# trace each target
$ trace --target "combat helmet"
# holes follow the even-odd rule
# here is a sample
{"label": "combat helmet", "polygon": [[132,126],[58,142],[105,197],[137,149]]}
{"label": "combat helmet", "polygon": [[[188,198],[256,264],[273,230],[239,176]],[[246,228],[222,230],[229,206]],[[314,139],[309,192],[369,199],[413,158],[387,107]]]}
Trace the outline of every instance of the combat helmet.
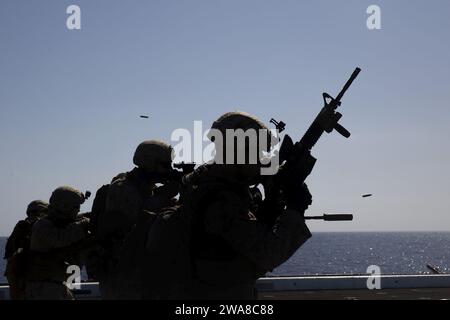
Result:
{"label": "combat helmet", "polygon": [[[271,132],[265,124],[255,116],[245,112],[239,111],[227,112],[221,116],[212,124],[211,129],[208,134],[208,138],[213,142],[216,143],[216,150],[220,155],[220,146],[217,145],[217,134],[221,134],[224,145],[226,145],[230,142],[226,140],[227,134],[227,130],[237,130],[241,129],[244,133],[251,128],[257,135],[256,146],[260,146],[259,138],[267,139],[266,140],[265,146],[267,151],[279,141]],[[249,148],[247,144],[245,148]]]}
{"label": "combat helmet", "polygon": [[47,213],[49,204],[47,202],[40,200],[35,200],[30,203],[29,204],[26,211],[26,214],[28,217],[41,216],[46,213]]}
{"label": "combat helmet", "polygon": [[78,213],[80,209],[81,204],[83,204],[85,200],[83,193],[71,187],[67,186],[63,186],[54,190],[50,198],[49,203],[50,214],[66,218],[74,218]]}
{"label": "combat helmet", "polygon": [[138,167],[144,169],[149,172],[158,171],[161,166],[166,167],[170,167],[173,157],[173,150],[171,146],[166,143],[162,141],[156,140],[149,140],[141,143],[136,149],[133,159],[133,163]]}

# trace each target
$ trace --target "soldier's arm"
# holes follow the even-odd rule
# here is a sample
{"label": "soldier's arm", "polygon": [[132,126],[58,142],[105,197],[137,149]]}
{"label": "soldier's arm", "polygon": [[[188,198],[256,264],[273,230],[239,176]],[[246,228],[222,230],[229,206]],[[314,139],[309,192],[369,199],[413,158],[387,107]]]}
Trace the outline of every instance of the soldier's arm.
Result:
{"label": "soldier's arm", "polygon": [[85,227],[83,224],[87,222],[84,220],[72,223],[63,228],[56,228],[50,221],[43,219],[38,222],[33,226],[31,238],[31,250],[44,252],[52,249],[61,248],[68,246],[71,244],[81,240],[85,238]]}
{"label": "soldier's arm", "polygon": [[219,235],[232,245],[234,249],[252,261],[261,268],[267,270],[271,270],[288,260],[302,244],[312,236],[304,221],[303,214],[293,210],[286,210],[282,212],[277,221],[272,228],[268,228],[267,225],[260,222],[256,219],[250,219],[248,215],[240,214],[240,201],[230,194],[227,194],[222,196],[220,201],[209,206],[206,213],[205,225],[208,231]]}

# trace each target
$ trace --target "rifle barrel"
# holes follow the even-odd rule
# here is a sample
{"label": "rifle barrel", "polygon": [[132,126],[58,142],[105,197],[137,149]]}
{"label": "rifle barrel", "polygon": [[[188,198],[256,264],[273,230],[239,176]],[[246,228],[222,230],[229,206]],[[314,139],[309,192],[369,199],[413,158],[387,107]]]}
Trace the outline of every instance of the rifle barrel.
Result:
{"label": "rifle barrel", "polygon": [[349,79],[345,84],[343,88],[336,98],[335,100],[338,102],[341,100],[345,93],[351,85],[352,83],[356,78],[360,72],[361,70],[358,66],[353,72]]}
{"label": "rifle barrel", "polygon": [[351,214],[325,214],[321,216],[305,216],[305,220],[315,220],[334,221],[352,221],[353,219],[353,215]]}

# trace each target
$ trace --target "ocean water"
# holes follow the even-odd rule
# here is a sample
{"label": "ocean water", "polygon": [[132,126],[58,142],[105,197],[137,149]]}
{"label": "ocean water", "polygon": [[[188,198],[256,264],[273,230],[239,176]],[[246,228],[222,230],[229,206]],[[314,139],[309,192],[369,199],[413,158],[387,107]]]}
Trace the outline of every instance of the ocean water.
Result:
{"label": "ocean water", "polygon": [[[268,275],[307,275],[330,274],[365,274],[369,265],[378,265],[381,269],[382,274],[402,274],[431,273],[426,264],[435,265],[442,273],[450,273],[450,232],[406,232],[396,233],[386,232],[324,233],[314,233],[312,238],[303,246],[285,263]],[[5,261],[0,259],[0,283],[7,282],[3,276]],[[6,238],[0,238],[0,254],[2,259]]]}
{"label": "ocean water", "polygon": [[410,274],[431,273],[427,266],[429,264],[436,267],[443,273],[450,273],[450,232],[402,232],[398,233],[390,232],[359,232],[343,233],[315,233],[311,239],[301,247],[291,259],[273,271],[270,275],[304,275],[327,274],[367,274],[367,267],[371,265],[379,265],[382,274]]}

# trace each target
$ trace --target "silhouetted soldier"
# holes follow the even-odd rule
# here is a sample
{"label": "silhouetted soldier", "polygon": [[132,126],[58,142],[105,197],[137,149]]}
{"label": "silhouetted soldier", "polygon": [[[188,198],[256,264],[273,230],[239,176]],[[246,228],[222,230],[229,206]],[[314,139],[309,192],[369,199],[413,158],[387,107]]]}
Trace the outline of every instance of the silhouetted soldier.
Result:
{"label": "silhouetted soldier", "polygon": [[[192,275],[188,282],[183,298],[204,299],[255,299],[255,283],[257,279],[287,260],[311,235],[304,221],[304,213],[313,200],[306,186],[302,184],[290,192],[291,196],[284,199],[265,199],[259,209],[277,217],[273,223],[268,223],[260,218],[264,213],[251,212],[252,202],[249,187],[261,181],[260,171],[263,166],[259,160],[263,157],[260,151],[257,156],[258,162],[252,165],[250,152],[262,138],[272,142],[273,138],[267,129],[263,135],[258,130],[268,128],[255,117],[243,112],[231,112],[223,115],[212,125],[212,129],[222,134],[223,140],[210,135],[216,145],[216,157],[214,163],[202,166],[184,179],[190,193],[186,200],[186,209],[191,211],[192,218],[191,243]],[[234,138],[227,139],[226,129],[233,130],[255,130],[258,135],[258,140],[246,139],[245,148],[236,147]],[[226,163],[226,157],[232,149],[234,149],[234,163]],[[243,164],[237,164],[237,152],[245,152]],[[171,277],[168,273],[162,277]]]}
{"label": "silhouetted soldier", "polygon": [[85,196],[79,191],[73,188],[65,186],[57,188],[51,195],[48,216],[35,223],[32,229],[31,238],[31,258],[29,267],[27,271],[26,298],[36,300],[50,300],[73,299],[73,296],[65,284],[68,277],[67,270],[68,266],[81,264],[77,253],[60,254],[60,252],[74,244],[86,238],[90,219],[84,218],[77,219],[81,204],[85,202]]}
{"label": "silhouetted soldier", "polygon": [[[105,208],[98,218],[98,238],[103,239],[108,239],[104,264],[105,268],[104,273],[98,278],[103,299],[120,299],[134,297],[137,292],[135,288],[124,288],[124,283],[120,277],[127,277],[116,268],[120,261],[125,270],[127,261],[121,261],[121,249],[125,239],[140,219],[145,220],[145,212],[157,212],[163,208],[172,205],[177,201],[173,198],[178,194],[178,182],[167,182],[167,178],[172,170],[172,146],[160,141],[153,140],[142,142],[137,148],[133,157],[133,161],[136,166],[132,171],[117,176],[109,187],[106,196]],[[166,183],[162,186],[157,188],[156,183]]]}
{"label": "silhouetted soldier", "polygon": [[35,200],[28,205],[26,213],[27,218],[18,222],[6,243],[4,259],[7,259],[5,274],[9,284],[10,294],[10,298],[14,300],[21,300],[25,299],[26,269],[28,262],[31,233],[33,225],[41,218],[48,214],[48,203],[40,200]]}

